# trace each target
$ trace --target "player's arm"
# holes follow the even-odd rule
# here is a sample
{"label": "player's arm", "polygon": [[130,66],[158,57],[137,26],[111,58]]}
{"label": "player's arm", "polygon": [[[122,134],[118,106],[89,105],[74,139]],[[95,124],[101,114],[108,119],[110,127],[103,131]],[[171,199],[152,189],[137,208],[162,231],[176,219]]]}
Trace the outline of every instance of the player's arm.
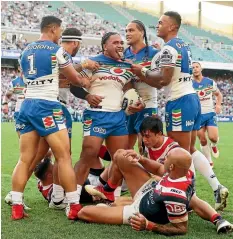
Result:
{"label": "player's arm", "polygon": [[[158,89],[160,89],[164,86],[165,86],[169,85],[172,80],[172,78],[174,74],[176,62],[178,55],[178,53],[173,47],[169,46],[165,46],[161,51],[160,67],[160,71],[153,71],[141,66],[142,65],[132,65],[132,70],[135,74],[139,76],[141,80],[142,80],[149,85]],[[144,78],[142,77],[140,76],[144,76]]]}
{"label": "player's arm", "polygon": [[133,83],[131,81],[129,82],[128,83],[124,85],[123,90],[123,92],[125,92],[130,89],[134,88],[133,85]]}
{"label": "player's arm", "polygon": [[130,218],[130,223],[133,229],[137,231],[146,230],[156,232],[160,234],[167,235],[167,236],[178,235],[183,235],[187,233],[187,230],[188,226],[187,221],[183,222],[175,223],[171,223],[163,225],[152,222],[147,220],[142,214],[138,213],[136,215],[132,216],[131,220]]}
{"label": "player's arm", "polygon": [[74,64],[74,67],[77,72],[80,72],[85,69],[93,71],[98,69],[100,65],[99,64],[99,63],[89,59],[87,59],[85,60],[79,64]]}
{"label": "player's arm", "polygon": [[133,150],[125,150],[125,152],[124,157],[128,158],[129,157],[132,162],[139,163],[149,172],[155,175],[159,176],[163,176],[165,171],[164,169],[164,165],[162,165],[162,164],[152,160],[144,157],[145,156],[142,156],[135,151]]}
{"label": "player's arm", "polygon": [[216,106],[215,110],[218,115],[221,111],[221,107],[223,99],[223,96],[219,89],[217,87],[217,89],[214,93],[214,94],[216,98]]}
{"label": "player's arm", "polygon": [[64,75],[67,80],[73,84],[76,85],[86,88],[89,88],[90,84],[90,79],[85,78],[80,75],[75,69],[72,64],[69,56],[64,50],[62,47],[60,47],[56,54],[56,57],[58,61],[60,73]]}

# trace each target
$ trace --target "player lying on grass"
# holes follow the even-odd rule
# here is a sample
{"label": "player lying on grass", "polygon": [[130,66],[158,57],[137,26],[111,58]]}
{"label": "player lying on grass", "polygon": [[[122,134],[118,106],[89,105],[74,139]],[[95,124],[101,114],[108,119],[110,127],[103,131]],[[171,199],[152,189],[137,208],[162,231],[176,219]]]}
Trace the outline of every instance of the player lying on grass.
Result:
{"label": "player lying on grass", "polygon": [[[150,199],[148,194],[143,203],[140,197],[135,196],[135,192],[140,188],[139,186],[144,184],[148,180],[152,178],[145,170],[152,173],[160,176],[164,173],[162,164],[154,161],[157,160],[164,163],[166,157],[165,153],[169,155],[169,150],[176,150],[172,147],[178,147],[177,143],[163,136],[164,143],[160,146],[160,150],[156,150],[159,141],[161,141],[161,131],[156,130],[158,132],[151,131],[151,123],[145,122],[151,119],[154,123],[154,129],[161,125],[161,129],[162,131],[162,122],[159,120],[151,117],[147,117],[142,125],[141,129],[145,128],[145,130],[140,130],[143,136],[143,140],[147,147],[155,151],[153,153],[149,152],[153,160],[150,160],[138,155],[135,151],[122,151],[115,156],[112,168],[113,176],[103,188],[99,187],[97,191],[91,187],[86,187],[88,191],[94,195],[97,195],[109,200],[120,176],[124,176],[134,201],[130,208],[136,208],[136,209],[150,220],[160,223],[162,221],[156,221],[157,215],[157,211],[152,212],[155,209],[159,211],[159,207],[167,207],[168,210],[171,207],[159,201],[163,199],[168,202],[170,198],[162,198],[162,196],[171,196],[175,198],[172,198],[173,203],[176,203],[176,197],[178,197],[178,199],[183,196],[187,197],[187,193],[182,192],[179,187],[183,187],[185,183],[177,183],[173,185],[170,181],[165,186],[163,178],[158,184],[157,188],[166,194],[157,194],[153,192],[150,193],[154,203],[150,205]],[[201,200],[195,195],[192,198],[189,206],[201,217],[212,222],[212,223],[216,224],[218,232],[224,232],[232,229],[231,224],[223,219],[220,215],[205,202]],[[94,211],[85,208],[79,213],[79,218],[101,223],[106,223],[100,218],[96,217],[96,212],[100,209],[93,209]],[[113,219],[112,223],[117,224],[126,223],[123,215],[129,210],[119,206],[118,210],[122,209],[122,222],[120,223],[118,213],[118,222]],[[176,204],[171,204],[175,215],[179,215],[180,211],[180,204],[174,205]],[[149,206],[152,206],[152,211],[150,207],[144,210],[143,205],[145,205],[145,200],[149,200]],[[168,231],[166,232],[169,234],[177,233],[177,230],[171,228],[172,232]],[[135,164],[134,159],[138,159],[140,163],[145,169],[142,168],[139,164]],[[128,154],[129,158],[123,158],[124,154]],[[165,162],[165,169],[168,169]],[[145,140],[145,136],[150,139]],[[154,213],[153,218],[150,213]],[[162,212],[166,215],[166,211]],[[80,213],[84,211],[84,215]],[[182,162],[182,156],[180,159]],[[170,141],[170,143],[166,143]]]}

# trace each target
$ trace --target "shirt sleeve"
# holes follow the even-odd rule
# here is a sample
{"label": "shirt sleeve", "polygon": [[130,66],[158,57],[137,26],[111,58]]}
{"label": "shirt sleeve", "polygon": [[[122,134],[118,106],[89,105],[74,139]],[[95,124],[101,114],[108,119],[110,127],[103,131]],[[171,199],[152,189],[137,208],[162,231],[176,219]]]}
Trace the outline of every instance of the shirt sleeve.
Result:
{"label": "shirt sleeve", "polygon": [[91,78],[93,75],[92,71],[86,69],[84,70],[83,70],[80,72],[79,73],[82,77]]}
{"label": "shirt sleeve", "polygon": [[168,218],[171,223],[179,223],[188,221],[188,213],[187,211],[185,202],[182,202],[180,199],[179,201],[175,199],[175,197],[174,196],[172,200],[164,201],[167,213]]}
{"label": "shirt sleeve", "polygon": [[72,62],[69,55],[64,49],[65,48],[60,47],[56,54],[56,56],[58,63],[59,68],[64,68],[70,65]]}
{"label": "shirt sleeve", "polygon": [[176,62],[178,57],[178,53],[176,49],[168,45],[166,45],[162,48],[161,52],[160,61],[160,67],[174,67],[176,66]]}

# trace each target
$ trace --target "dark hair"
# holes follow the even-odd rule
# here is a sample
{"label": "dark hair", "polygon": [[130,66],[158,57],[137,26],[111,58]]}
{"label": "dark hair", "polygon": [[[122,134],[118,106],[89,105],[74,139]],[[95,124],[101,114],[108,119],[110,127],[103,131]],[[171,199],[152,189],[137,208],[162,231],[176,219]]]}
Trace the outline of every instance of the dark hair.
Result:
{"label": "dark hair", "polygon": [[42,180],[46,179],[45,178],[46,173],[51,163],[51,159],[49,158],[45,158],[44,160],[37,165],[34,171],[35,176],[39,179]]}
{"label": "dark hair", "polygon": [[148,61],[149,59],[149,47],[147,35],[146,28],[144,24],[139,20],[134,20],[132,21],[131,22],[131,23],[135,23],[137,25],[138,29],[144,32],[144,35],[143,36],[145,40],[146,48],[145,55],[145,59],[142,61]]}
{"label": "dark hair", "polygon": [[176,24],[177,22],[178,28],[179,29],[180,28],[182,19],[181,20],[181,16],[178,12],[172,11],[168,11],[163,14],[167,16],[168,16],[174,20],[175,20]]}
{"label": "dark hair", "polygon": [[54,16],[47,16],[43,17],[40,24],[40,28],[41,32],[46,28],[50,26],[52,24],[59,26],[61,26],[62,20]]}
{"label": "dark hair", "polygon": [[163,124],[161,120],[157,117],[156,117],[149,116],[145,118],[142,122],[140,126],[140,133],[142,134],[146,131],[148,130],[151,131],[156,134],[160,132],[163,134]]}
{"label": "dark hair", "polygon": [[81,31],[76,28],[67,28],[63,31],[62,36],[82,36],[82,35]]}
{"label": "dark hair", "polygon": [[120,35],[116,32],[106,32],[108,33],[104,34],[101,40],[101,41],[102,52],[104,52],[104,47],[103,46],[112,35]]}

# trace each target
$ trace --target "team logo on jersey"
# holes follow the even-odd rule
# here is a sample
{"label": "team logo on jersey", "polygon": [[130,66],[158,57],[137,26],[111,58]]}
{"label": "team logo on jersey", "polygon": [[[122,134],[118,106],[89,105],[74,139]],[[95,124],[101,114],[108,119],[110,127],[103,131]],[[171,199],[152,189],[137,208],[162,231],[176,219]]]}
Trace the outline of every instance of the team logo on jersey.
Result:
{"label": "team logo on jersey", "polygon": [[110,73],[114,75],[118,75],[117,76],[125,74],[126,70],[121,68],[115,67],[114,67],[110,69]]}
{"label": "team logo on jersey", "polygon": [[42,119],[43,123],[46,129],[48,129],[56,127],[56,125],[54,121],[53,116],[48,116],[43,118]]}
{"label": "team logo on jersey", "polygon": [[161,63],[165,64],[169,64],[172,63],[172,57],[173,59],[171,52],[167,49],[165,49],[162,54],[161,57]]}

